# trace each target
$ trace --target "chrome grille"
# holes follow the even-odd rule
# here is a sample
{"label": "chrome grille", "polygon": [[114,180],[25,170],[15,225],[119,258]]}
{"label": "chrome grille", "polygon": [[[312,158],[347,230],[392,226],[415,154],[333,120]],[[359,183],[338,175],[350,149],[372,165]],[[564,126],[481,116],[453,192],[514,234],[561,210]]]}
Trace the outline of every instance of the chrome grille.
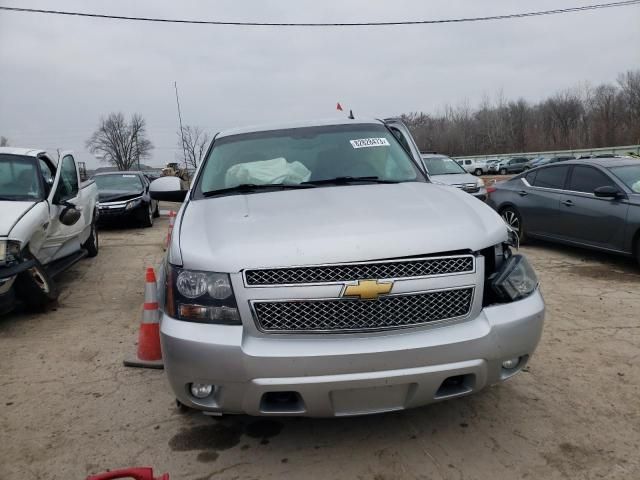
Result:
{"label": "chrome grille", "polygon": [[406,278],[474,272],[474,257],[470,255],[457,255],[459,256],[437,257],[395,261],[344,264],[249,270],[245,272],[246,285],[254,286],[301,284],[328,283],[333,283],[367,279]]}
{"label": "chrome grille", "polygon": [[272,333],[298,333],[368,331],[407,327],[443,320],[466,316],[470,312],[474,289],[470,286],[465,288],[401,295],[383,296],[375,300],[329,299],[316,300],[258,301],[253,303],[257,328],[262,331]]}

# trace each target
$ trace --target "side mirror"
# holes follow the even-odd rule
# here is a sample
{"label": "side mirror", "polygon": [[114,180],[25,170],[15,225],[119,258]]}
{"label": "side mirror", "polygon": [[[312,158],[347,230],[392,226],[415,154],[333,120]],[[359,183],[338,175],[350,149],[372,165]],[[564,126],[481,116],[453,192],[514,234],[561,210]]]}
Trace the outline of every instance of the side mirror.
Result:
{"label": "side mirror", "polygon": [[617,188],[613,186],[603,186],[597,187],[594,191],[594,196],[601,198],[611,198],[613,199],[623,197],[623,193]]}
{"label": "side mirror", "polygon": [[183,202],[188,191],[182,188],[182,182],[180,178],[173,176],[165,176],[151,182],[149,189],[151,198],[158,200],[177,202]]}
{"label": "side mirror", "polygon": [[64,208],[59,217],[61,223],[67,226],[71,226],[75,224],[79,220],[81,216],[81,212],[73,206],[69,205]]}

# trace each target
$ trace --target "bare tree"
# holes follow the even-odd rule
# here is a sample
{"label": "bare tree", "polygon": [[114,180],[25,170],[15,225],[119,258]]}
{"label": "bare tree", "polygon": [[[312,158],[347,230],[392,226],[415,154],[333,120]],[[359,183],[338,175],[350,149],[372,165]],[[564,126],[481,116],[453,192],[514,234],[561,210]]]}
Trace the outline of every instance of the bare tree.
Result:
{"label": "bare tree", "polygon": [[0,137],[0,147],[10,146],[9,145],[9,141],[7,137],[1,136]]}
{"label": "bare tree", "polygon": [[209,136],[202,128],[195,126],[186,126],[182,128],[182,134],[178,133],[180,149],[183,151],[183,160],[188,167],[197,168],[206,153],[210,140]]}
{"label": "bare tree", "polygon": [[443,112],[433,113],[414,112],[401,117],[411,130],[420,148],[455,155],[494,154],[500,153],[549,150],[565,148],[585,148],[640,144],[640,70],[626,72],[619,76],[617,85],[605,84],[594,87],[584,83],[552,95],[536,104],[531,104],[522,99],[508,102],[500,91],[492,98],[486,95],[477,108],[471,108],[465,101],[458,107],[445,106]]}
{"label": "bare tree", "polygon": [[621,94],[625,107],[625,119],[629,135],[632,135],[632,143],[640,142],[640,69],[633,71],[628,71],[618,77],[618,82],[621,90]]}
{"label": "bare tree", "polygon": [[101,157],[103,161],[110,163],[120,170],[128,170],[137,165],[141,159],[148,158],[153,148],[151,141],[147,138],[145,122],[141,115],[134,113],[128,123],[122,113],[111,113],[105,118],[101,118],[98,128],[86,142],[86,147],[92,154]]}

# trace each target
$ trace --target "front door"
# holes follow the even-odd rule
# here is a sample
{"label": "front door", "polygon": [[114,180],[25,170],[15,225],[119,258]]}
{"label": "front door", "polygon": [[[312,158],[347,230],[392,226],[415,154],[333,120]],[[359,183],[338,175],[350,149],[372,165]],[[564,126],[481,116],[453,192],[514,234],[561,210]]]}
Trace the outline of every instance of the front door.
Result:
{"label": "front door", "polygon": [[[86,222],[84,217],[87,213],[82,210],[82,205],[78,204],[79,187],[76,165],[72,155],[68,154],[63,156],[56,173],[54,184],[49,196],[50,222],[47,238],[44,244],[43,253],[46,257],[45,263],[67,256],[81,249],[80,240],[80,235]],[[72,225],[65,225],[60,220],[60,215],[67,206],[65,204],[74,205],[81,214],[80,219]]]}
{"label": "front door", "polygon": [[559,206],[561,223],[561,235],[568,240],[614,250],[623,250],[622,240],[624,236],[628,206],[626,199],[599,198],[594,195],[594,190],[599,187],[611,186],[623,191],[610,177],[595,167],[583,165],[577,165],[572,168],[565,191],[561,193]]}

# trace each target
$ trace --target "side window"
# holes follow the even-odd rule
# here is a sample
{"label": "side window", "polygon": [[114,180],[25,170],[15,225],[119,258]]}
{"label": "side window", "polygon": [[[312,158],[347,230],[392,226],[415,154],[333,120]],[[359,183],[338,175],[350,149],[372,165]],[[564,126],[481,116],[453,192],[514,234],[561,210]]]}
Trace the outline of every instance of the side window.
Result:
{"label": "side window", "polygon": [[534,186],[539,187],[557,189],[563,189],[568,170],[568,166],[559,166],[555,167],[551,167],[538,170],[535,179]]}
{"label": "side window", "polygon": [[535,181],[537,173],[537,169],[526,174],[524,177],[529,184],[530,185],[535,185]]}
{"label": "side window", "polygon": [[411,150],[407,140],[400,130],[395,127],[391,126],[390,129],[391,130],[393,134],[400,143],[405,150],[409,153],[411,153]]}
{"label": "side window", "polygon": [[79,190],[76,167],[76,166],[72,156],[68,155],[62,158],[60,169],[61,168],[60,178],[56,193],[56,201],[62,201],[67,200],[76,196]]}
{"label": "side window", "polygon": [[613,182],[604,174],[595,168],[586,166],[575,166],[572,172],[567,189],[567,190],[579,192],[593,193],[596,188],[604,186],[614,186]]}
{"label": "side window", "polygon": [[54,174],[51,169],[48,163],[44,159],[40,158],[38,160],[39,162],[41,174],[44,181],[45,196],[48,196],[54,181]]}
{"label": "side window", "polygon": [[467,165],[471,165],[472,163],[472,161],[470,160],[466,160],[465,163]]}

